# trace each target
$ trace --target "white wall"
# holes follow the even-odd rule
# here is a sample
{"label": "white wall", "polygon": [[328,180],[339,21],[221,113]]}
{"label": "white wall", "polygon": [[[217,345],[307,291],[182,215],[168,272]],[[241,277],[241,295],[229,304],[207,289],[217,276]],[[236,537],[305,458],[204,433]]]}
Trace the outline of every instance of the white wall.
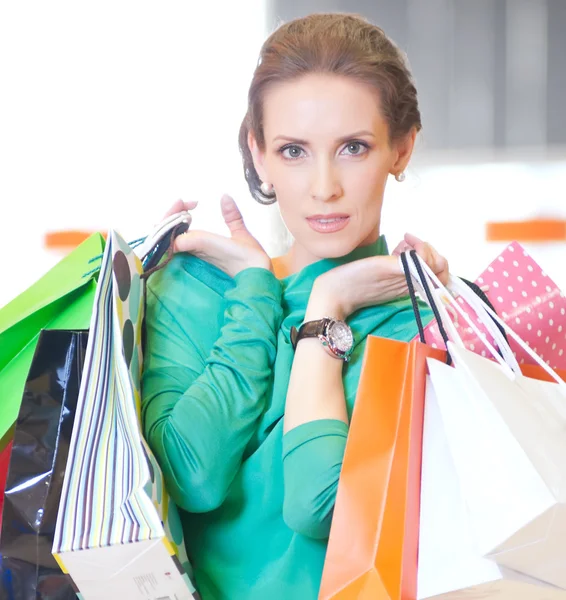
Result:
{"label": "white wall", "polygon": [[[434,155],[428,154],[421,148],[415,156],[406,181],[402,184],[391,181],[384,213],[383,228],[392,242],[408,231],[416,234],[429,241],[448,257],[454,272],[469,278],[475,278],[507,244],[503,243],[489,243],[485,241],[485,226],[487,221],[506,221],[536,218],[556,218],[566,220],[566,152],[559,150],[551,154],[535,148],[511,155],[495,156],[483,151],[475,155],[465,154],[454,158],[455,153]],[[541,244],[523,243],[526,248],[562,289],[566,290],[566,241]]]}
{"label": "white wall", "polygon": [[201,207],[195,214],[195,227],[219,228],[218,200],[224,191],[239,199],[252,227],[264,213],[250,198],[243,178],[237,143],[238,129],[246,108],[247,88],[265,32],[263,0],[199,2],[186,1],[106,0],[88,3],[66,0],[0,2],[0,250],[4,259],[0,287],[0,307],[35,280],[60,257],[42,249],[45,231],[74,228],[107,230],[111,226],[131,238],[142,236],[177,198],[199,199]]}
{"label": "white wall", "polygon": [[[265,32],[263,0],[196,2],[180,0],[161,2],[119,0],[88,3],[66,0],[0,2],[0,249],[3,259],[0,293],[0,306],[21,292],[61,257],[42,248],[45,231],[75,228],[108,230],[111,226],[130,239],[144,235],[176,198],[199,199],[201,205],[194,215],[194,226],[222,231],[217,201],[224,191],[236,196],[250,226],[272,255],[281,250],[276,208],[259,207],[250,197],[243,178],[237,143],[238,129],[246,107],[247,88]],[[473,277],[498,250],[484,242],[484,220],[520,218],[539,212],[566,217],[566,153],[554,161],[536,161],[532,152],[520,160],[500,162],[486,156],[452,161],[448,155],[432,158],[421,148],[405,183],[389,182],[383,228],[393,246],[406,230],[422,235],[448,256],[456,272]],[[563,244],[533,250],[550,273],[566,287]]]}

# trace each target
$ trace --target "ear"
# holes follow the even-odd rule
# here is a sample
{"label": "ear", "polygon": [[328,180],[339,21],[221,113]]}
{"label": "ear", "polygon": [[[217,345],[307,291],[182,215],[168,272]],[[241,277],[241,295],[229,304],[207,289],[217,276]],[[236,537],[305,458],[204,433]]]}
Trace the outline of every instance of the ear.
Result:
{"label": "ear", "polygon": [[265,163],[265,152],[260,149],[254,133],[251,129],[248,133],[248,137],[247,141],[249,149],[251,153],[255,169],[259,176],[262,182],[268,181],[264,163]]}
{"label": "ear", "polygon": [[394,175],[403,172],[406,168],[412,155],[416,139],[417,132],[416,128],[412,128],[410,132],[403,138],[395,142],[394,151],[395,149],[394,162],[389,172]]}

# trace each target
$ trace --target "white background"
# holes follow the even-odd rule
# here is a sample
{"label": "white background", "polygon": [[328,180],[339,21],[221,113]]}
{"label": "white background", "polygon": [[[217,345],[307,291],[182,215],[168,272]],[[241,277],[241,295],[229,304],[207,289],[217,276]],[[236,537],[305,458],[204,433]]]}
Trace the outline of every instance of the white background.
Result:
{"label": "white background", "polygon": [[[69,229],[106,230],[113,227],[130,239],[144,235],[177,198],[198,199],[201,205],[194,215],[194,227],[223,231],[217,202],[224,191],[238,199],[249,226],[272,255],[282,252],[285,233],[278,221],[277,209],[258,206],[250,197],[244,180],[236,137],[246,108],[247,90],[261,44],[267,33],[262,0],[199,2],[169,0],[165,2],[102,0],[96,2],[16,0],[0,3],[0,249],[3,261],[0,289],[0,307],[27,287],[62,256],[43,247],[45,232]],[[446,254],[457,273],[473,278],[498,250],[484,242],[484,226],[486,219],[509,219],[540,214],[566,217],[566,161],[562,152],[554,161],[539,160],[532,150],[504,164],[485,156],[427,155],[425,133],[405,184],[389,182],[383,228],[392,247],[405,230],[422,235]],[[564,244],[533,248],[548,272],[565,286]]]}

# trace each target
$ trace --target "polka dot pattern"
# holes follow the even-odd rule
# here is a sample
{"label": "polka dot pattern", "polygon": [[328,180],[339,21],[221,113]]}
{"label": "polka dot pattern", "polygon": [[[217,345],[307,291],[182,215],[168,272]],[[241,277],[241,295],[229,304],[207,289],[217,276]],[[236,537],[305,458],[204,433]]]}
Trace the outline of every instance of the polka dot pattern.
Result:
{"label": "polka dot pattern", "polygon": [[113,261],[113,269],[116,283],[118,290],[119,297],[122,302],[126,301],[130,292],[131,276],[130,267],[126,255],[121,251],[119,251],[114,254]]}
{"label": "polka dot pattern", "polygon": [[125,321],[123,328],[123,341],[124,355],[126,364],[130,367],[134,350],[134,329],[131,321],[129,319]]}
{"label": "polka dot pattern", "polygon": [[[493,261],[476,281],[485,292],[499,314],[512,329],[548,364],[554,368],[566,369],[566,298],[557,286],[525,250],[516,242],[511,244]],[[453,318],[457,329],[467,348],[483,356],[491,356],[486,347],[461,316],[457,314]],[[433,322],[426,328],[425,337],[430,345],[443,348],[444,344],[438,330],[437,323]],[[514,341],[510,339],[510,345],[520,364],[534,364],[532,358]],[[472,316],[481,333],[488,334],[472,310],[461,298],[457,299],[468,314]],[[493,338],[487,334],[487,338],[493,346]]]}

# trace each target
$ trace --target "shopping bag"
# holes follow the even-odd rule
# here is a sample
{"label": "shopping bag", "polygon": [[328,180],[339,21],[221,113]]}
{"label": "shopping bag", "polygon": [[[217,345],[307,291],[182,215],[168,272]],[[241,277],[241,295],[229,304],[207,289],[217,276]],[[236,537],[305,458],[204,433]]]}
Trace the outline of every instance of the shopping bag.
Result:
{"label": "shopping bag", "polygon": [[366,350],[342,468],[319,598],[369,600],[415,598],[416,590],[421,453],[426,366],[426,356],[443,357],[444,353],[417,342],[408,343],[368,336]]}
{"label": "shopping bag", "polygon": [[459,479],[472,519],[475,538],[482,555],[493,558],[497,563],[562,588],[566,590],[566,464],[564,460],[566,456],[566,392],[558,384],[515,375],[513,379],[495,363],[461,348],[455,347],[450,351],[456,366],[449,378],[440,364],[430,365],[432,379]]}
{"label": "shopping bag", "polygon": [[7,476],[10,457],[11,453],[12,443],[11,440],[0,452],[0,528],[2,523],[2,516],[4,500],[4,494]]}
{"label": "shopping bag", "polygon": [[[566,296],[521,245],[515,242],[507,247],[483,272],[476,280],[476,284],[482,288],[503,320],[544,360],[555,369],[566,369]],[[453,310],[451,315],[459,335],[467,348],[483,356],[490,356],[489,351],[473,329]],[[444,345],[436,321],[432,321],[425,330],[426,343],[443,349]],[[515,353],[520,364],[534,364],[533,358],[518,344],[510,339],[510,346]],[[494,340],[487,332],[486,328],[476,319],[476,324],[493,345]],[[472,313],[469,306],[461,296],[458,300],[468,313]]]}
{"label": "shopping bag", "polygon": [[56,519],[77,401],[88,336],[86,331],[44,330],[40,334],[26,383],[14,434],[13,447],[9,460],[9,473],[6,484],[5,503],[0,538],[0,599],[75,600],[75,591],[61,571],[51,553]]}
{"label": "shopping bag", "polygon": [[141,434],[140,405],[141,333],[144,309],[144,296],[141,261],[116,232],[110,231],[100,272],[77,411],[52,550],[62,569],[69,575],[84,600],[107,600],[138,597],[190,599],[196,596],[184,547],[181,523],[176,507],[168,498],[160,469]]}
{"label": "shopping bag", "polygon": [[104,240],[100,234],[94,234],[63,259],[37,282],[0,310],[0,440],[6,439],[6,444],[11,436],[6,437],[17,418],[26,380],[34,354],[39,334],[42,329],[88,329],[96,286],[96,274],[88,274],[92,269],[92,259],[101,254],[104,247]]}
{"label": "shopping bag", "polygon": [[[546,583],[497,564],[493,559],[483,557],[475,541],[474,523],[467,508],[465,496],[461,487],[434,388],[428,379],[426,391],[423,445],[418,584],[418,600],[474,598],[500,598],[504,600],[564,600],[566,592]],[[449,377],[455,370],[447,367],[441,370]]]}
{"label": "shopping bag", "polygon": [[[502,357],[487,344],[495,361],[488,360],[466,349],[445,311],[440,310],[441,323],[452,333],[454,341],[447,341],[447,346],[454,363],[453,369],[437,361],[429,360],[429,370],[451,455],[472,525],[473,536],[480,556],[491,558],[501,567],[514,570],[566,591],[566,549],[563,542],[566,531],[566,435],[566,384],[494,311],[470,296],[467,300],[485,327],[496,323],[552,378],[552,382],[525,377],[505,339],[499,341]],[[452,277],[446,290],[426,265],[422,265],[436,288],[434,294],[426,293],[431,306],[438,300],[451,303],[461,311],[451,292],[465,296],[469,293],[458,280]],[[477,329],[471,320],[472,329]]]}

